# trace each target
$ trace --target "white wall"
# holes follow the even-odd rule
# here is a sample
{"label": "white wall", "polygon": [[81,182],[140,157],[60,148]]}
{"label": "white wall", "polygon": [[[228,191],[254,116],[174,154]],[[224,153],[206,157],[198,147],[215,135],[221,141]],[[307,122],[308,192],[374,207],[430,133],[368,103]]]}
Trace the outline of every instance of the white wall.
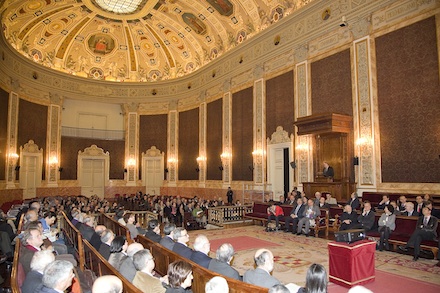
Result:
{"label": "white wall", "polygon": [[75,100],[65,99],[63,104],[62,117],[61,123],[63,127],[84,128],[89,128],[109,130],[115,130],[124,131],[124,117],[121,105]]}

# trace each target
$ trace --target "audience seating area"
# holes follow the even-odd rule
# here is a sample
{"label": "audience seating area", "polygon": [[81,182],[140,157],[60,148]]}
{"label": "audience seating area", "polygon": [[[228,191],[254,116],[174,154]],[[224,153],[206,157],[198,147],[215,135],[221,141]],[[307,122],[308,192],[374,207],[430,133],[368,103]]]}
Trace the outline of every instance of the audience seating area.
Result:
{"label": "audience seating area", "polygon": [[[268,218],[267,209],[270,205],[269,203],[261,202],[254,202],[253,209],[251,213],[247,213],[244,215],[244,219],[249,219],[261,222],[264,227],[268,223]],[[321,214],[316,220],[316,225],[310,229],[314,231],[315,237],[318,237],[319,231],[323,230],[326,237],[328,236],[329,226],[329,211],[325,209],[321,209]],[[285,216],[289,216],[293,207],[289,205],[281,205]],[[284,218],[279,220],[280,224],[285,224]]]}
{"label": "audience seating area", "polygon": [[[364,201],[368,200],[374,207],[377,206],[382,199],[383,195],[388,195],[391,201],[392,200],[397,201],[398,200],[400,196],[404,195],[407,199],[407,201],[414,202],[417,196],[424,196],[424,194],[406,193],[400,193],[380,192],[363,192],[362,195],[362,200]],[[429,193],[432,199],[433,205],[435,207],[440,208],[440,194],[433,194]]]}

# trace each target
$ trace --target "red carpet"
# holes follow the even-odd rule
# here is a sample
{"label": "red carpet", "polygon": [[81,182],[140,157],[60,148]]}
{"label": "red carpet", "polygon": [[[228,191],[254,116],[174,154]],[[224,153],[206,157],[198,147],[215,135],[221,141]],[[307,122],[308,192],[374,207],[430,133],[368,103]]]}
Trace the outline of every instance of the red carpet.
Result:
{"label": "red carpet", "polygon": [[265,248],[276,246],[281,246],[275,243],[262,240],[252,237],[244,236],[237,236],[239,237],[234,237],[218,239],[210,241],[211,247],[211,251],[215,253],[219,246],[220,246],[224,243],[229,243],[233,246],[235,251],[239,251],[243,250]]}
{"label": "red carpet", "polygon": [[[440,286],[401,276],[381,271],[376,269],[376,274],[374,282],[363,285],[365,287],[376,293],[389,293],[412,292],[435,293],[440,292]],[[328,293],[346,293],[349,289],[332,283],[330,283],[328,287]]]}

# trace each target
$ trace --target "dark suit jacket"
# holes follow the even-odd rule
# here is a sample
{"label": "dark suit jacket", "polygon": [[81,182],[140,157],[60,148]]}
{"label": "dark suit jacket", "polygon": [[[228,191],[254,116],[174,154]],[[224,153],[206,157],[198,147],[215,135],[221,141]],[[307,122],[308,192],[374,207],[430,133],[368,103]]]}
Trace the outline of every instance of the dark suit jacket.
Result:
{"label": "dark suit jacket", "polygon": [[350,199],[347,203],[347,204],[351,205],[352,209],[352,210],[356,210],[359,209],[360,205],[360,202],[358,198],[353,199],[355,200]]}
{"label": "dark suit jacket", "polygon": [[109,259],[110,253],[110,246],[104,243],[101,243],[99,250],[99,253],[107,260]]}
{"label": "dark suit jacket", "polygon": [[37,271],[32,270],[27,274],[25,279],[22,285],[21,290],[22,293],[34,293],[35,289],[36,289],[41,286],[42,286],[42,280],[43,274]]}
{"label": "dark suit jacket", "polygon": [[432,232],[435,238],[436,236],[437,238],[437,233],[438,219],[434,216],[431,215],[427,225],[424,225],[424,216],[419,217],[417,224],[416,229],[420,229],[428,232]]}
{"label": "dark suit jacket", "polygon": [[178,242],[176,242],[173,248],[173,251],[182,256],[188,259],[190,259],[192,255],[193,251],[193,250],[186,246]]}
{"label": "dark suit jacket", "polygon": [[[304,210],[306,206],[305,204],[302,204],[299,209],[296,215],[297,215],[298,219],[302,219],[300,218],[304,217]],[[295,213],[295,211],[297,207],[297,205],[295,205],[295,207],[291,210],[290,215],[294,215]]]}
{"label": "dark suit jacket", "polygon": [[161,236],[157,234],[153,231],[149,230],[151,231],[147,231],[145,234],[146,237],[155,242],[158,243],[161,241]]}
{"label": "dark suit jacket", "polygon": [[83,237],[90,242],[91,245],[97,250],[99,250],[101,243],[100,237],[95,231],[93,228],[85,224],[82,224],[78,229]]}
{"label": "dark suit jacket", "polygon": [[174,240],[172,240],[172,238],[168,236],[164,236],[159,243],[166,248],[172,251],[175,244]]}
{"label": "dark suit jacket", "polygon": [[132,282],[135,276],[137,271],[134,265],[132,258],[128,257],[124,259],[120,266],[119,271],[125,278],[131,282]]}
{"label": "dark suit jacket", "polygon": [[[346,230],[351,229],[355,224],[356,226],[358,216],[356,212],[355,211],[351,211],[353,212],[349,214],[347,212],[343,212],[341,215],[340,220],[341,225],[340,226],[340,230]],[[345,220],[351,220],[351,222],[350,224],[346,224],[342,222]]]}
{"label": "dark suit jacket", "polygon": [[212,258],[202,252],[196,251],[194,251],[191,256],[190,260],[206,268],[208,268],[209,264],[212,259]]}
{"label": "dark suit jacket", "polygon": [[[420,214],[415,210],[413,211],[411,216],[420,216]],[[409,216],[408,213],[408,211],[406,211],[401,214],[404,216]]]}
{"label": "dark suit jacket", "polygon": [[275,285],[280,284],[282,284],[277,279],[264,270],[259,268],[254,269],[256,270],[250,270],[246,271],[243,277],[243,281],[247,283],[252,284],[266,288],[270,288]]}
{"label": "dark suit jacket", "polygon": [[242,277],[239,275],[238,271],[231,267],[228,263],[222,262],[216,259],[212,259],[209,264],[208,269],[215,272],[228,277],[241,281]]}
{"label": "dark suit jacket", "polygon": [[334,177],[334,170],[330,165],[326,171],[324,167],[323,172],[323,176],[326,177]]}
{"label": "dark suit jacket", "polygon": [[358,222],[362,227],[364,229],[367,231],[371,230],[375,222],[375,214],[374,212],[370,210],[368,214],[366,216],[360,215],[359,216],[357,220]]}

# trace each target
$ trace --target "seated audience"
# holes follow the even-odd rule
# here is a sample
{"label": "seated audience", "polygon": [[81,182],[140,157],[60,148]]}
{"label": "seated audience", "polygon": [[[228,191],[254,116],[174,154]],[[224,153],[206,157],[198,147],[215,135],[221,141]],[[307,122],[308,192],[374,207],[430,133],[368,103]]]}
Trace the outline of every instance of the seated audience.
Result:
{"label": "seated audience", "polygon": [[326,195],[326,199],[325,201],[328,205],[333,206],[337,206],[337,202],[336,198],[333,198],[331,193],[327,193]]}
{"label": "seated audience", "polygon": [[311,199],[309,199],[306,207],[303,213],[303,218],[300,219],[298,223],[297,231],[297,235],[305,234],[308,238],[310,230],[310,226],[316,224],[316,218],[321,215],[320,214],[320,210],[318,206],[314,205],[314,201]]}
{"label": "seated audience", "polygon": [[[153,257],[148,249],[143,249],[133,254],[133,262],[135,267],[137,271],[133,280],[132,284],[145,293],[162,293],[166,291],[162,284],[162,280],[153,276],[153,271],[155,266],[155,262]],[[166,280],[166,278],[163,279]]]}
{"label": "seated audience", "polygon": [[404,213],[406,211],[407,199],[404,195],[401,195],[399,198],[398,209],[400,213]]}
{"label": "seated audience", "polygon": [[357,222],[353,227],[353,228],[358,229],[363,229],[367,232],[371,230],[373,228],[375,220],[375,215],[373,211],[371,211],[371,204],[369,201],[365,201],[363,210],[362,214],[358,216],[357,221]]}
{"label": "seated audience", "polygon": [[327,273],[325,269],[322,265],[318,264],[312,264],[307,271],[306,278],[306,283],[305,287],[301,287],[298,291],[298,293],[307,293],[311,292],[318,293],[327,293],[327,286],[328,282],[327,277]]}
{"label": "seated audience", "polygon": [[229,287],[227,282],[224,278],[219,276],[216,276],[212,278],[205,284],[205,293],[228,293],[229,291]]}
{"label": "seated audience", "polygon": [[405,210],[401,215],[404,216],[419,216],[419,213],[415,210],[414,205],[412,202],[407,202],[405,206],[406,209]]}
{"label": "seated audience", "polygon": [[95,281],[94,281],[92,289],[92,293],[122,293],[123,291],[123,285],[121,280],[117,277],[113,275],[106,275],[98,277]]}
{"label": "seated audience", "polygon": [[394,214],[396,215],[400,215],[400,212],[398,208],[399,208],[396,202],[397,201],[392,200],[391,202],[390,200],[390,204],[394,209]]}
{"label": "seated audience", "polygon": [[193,245],[194,249],[194,251],[191,256],[190,260],[206,268],[208,268],[209,264],[211,260],[211,257],[209,257],[210,247],[210,243],[208,239],[205,235],[198,235],[195,240]]}
{"label": "seated audience", "polygon": [[94,229],[95,223],[95,217],[90,215],[87,216],[83,218],[83,224],[79,226],[78,230],[79,230],[83,238],[90,242],[91,245],[97,250],[99,250],[101,244],[101,240],[99,235],[95,232],[95,227]]}
{"label": "seated audience", "polygon": [[101,244],[99,249],[99,253],[107,260],[109,259],[110,255],[110,246],[112,242],[115,237],[115,235],[112,230],[108,229],[107,229],[102,233],[101,238]]}
{"label": "seated audience", "polygon": [[431,209],[425,205],[422,210],[423,216],[419,217],[415,230],[408,241],[406,245],[402,246],[399,246],[399,250],[408,251],[409,246],[414,248],[414,255],[413,260],[416,261],[418,260],[420,252],[420,245],[423,240],[433,240],[437,237],[437,233],[438,219],[434,216],[431,215]]}
{"label": "seated audience", "polygon": [[22,244],[20,248],[19,256],[19,260],[23,267],[25,273],[27,274],[31,271],[30,264],[33,256],[35,252],[40,251],[43,244],[42,234],[39,229],[32,228],[34,229],[29,229],[24,231],[21,238]]}
{"label": "seated audience", "polygon": [[431,215],[437,218],[438,220],[440,217],[440,210],[435,208],[436,207],[433,207],[432,201],[425,201],[424,206],[428,207],[431,211]]}
{"label": "seated audience", "polygon": [[187,230],[181,227],[179,227],[174,230],[174,240],[176,241],[174,247],[173,246],[173,251],[182,256],[188,259],[190,259],[192,255],[193,251],[192,249],[188,247],[187,243],[189,242],[189,236]]}
{"label": "seated audience", "polygon": [[72,285],[72,280],[75,275],[73,271],[73,266],[70,262],[62,260],[57,260],[47,265],[43,273],[42,282],[42,286],[33,293],[56,293],[63,292]]}
{"label": "seated audience", "polygon": [[315,206],[319,206],[320,200],[322,198],[322,194],[319,192],[315,192],[314,196],[315,196],[314,200],[314,204]]}
{"label": "seated audience", "polygon": [[282,219],[283,219],[284,215],[283,209],[280,207],[278,203],[272,202],[270,206],[270,207],[267,208],[268,222],[269,222],[274,219],[276,223],[276,227],[278,230],[279,226],[279,220]]}
{"label": "seated audience", "polygon": [[176,230],[176,225],[173,223],[165,223],[163,230],[165,236],[163,237],[159,243],[166,248],[172,251],[175,243],[173,239],[174,233],[175,228]]}
{"label": "seated audience", "polygon": [[328,209],[326,210],[330,209],[330,206],[326,201],[324,197],[321,197],[319,201],[319,203],[318,207],[321,209]]}
{"label": "seated audience", "polygon": [[384,210],[385,206],[391,204],[389,196],[385,194],[385,195],[382,196],[382,200],[379,203],[377,207],[377,209],[382,210]]}
{"label": "seated audience", "polygon": [[[356,192],[352,192],[350,196],[350,200],[346,203],[351,206],[353,211],[359,209],[360,205],[360,202],[358,196]],[[339,205],[337,206],[342,207],[342,205]]]}
{"label": "seated audience", "polygon": [[47,265],[55,261],[55,257],[52,251],[46,250],[42,250],[44,251],[39,251],[35,252],[33,256],[31,261],[30,266],[31,271],[27,274],[25,279],[21,287],[21,293],[33,293],[38,288],[42,286],[42,279],[44,270]]}
{"label": "seated audience", "polygon": [[196,221],[201,227],[206,227],[207,223],[207,221],[205,213],[203,209],[201,208],[199,203],[196,203],[192,212],[191,211],[193,217]]}
{"label": "seated audience", "polygon": [[379,226],[378,230],[380,234],[380,240],[378,249],[381,251],[385,248],[387,250],[389,250],[389,244],[388,240],[391,233],[391,232],[395,230],[395,222],[396,216],[397,215],[393,214],[394,210],[393,206],[389,205],[388,205],[384,207],[384,212],[381,216],[378,221],[378,226]]}
{"label": "seated audience", "polygon": [[[279,280],[278,280],[270,274],[274,267],[274,258],[272,252],[266,249],[260,249],[255,253],[254,260],[256,265],[256,269],[251,269],[245,272],[243,279],[244,282],[252,284],[266,288],[270,288],[275,285],[280,284]],[[313,205],[313,200],[311,204]]]}
{"label": "seated audience", "polygon": [[15,227],[13,223],[13,222],[7,220],[7,217],[4,212],[0,209],[0,231],[2,231],[6,233],[8,235],[9,239],[9,244],[13,241],[16,235],[14,231]]}
{"label": "seated audience", "polygon": [[134,242],[129,245],[127,249],[127,255],[128,257],[123,260],[120,266],[119,271],[128,281],[132,282],[135,276],[137,270],[136,269],[133,262],[133,257],[135,253],[145,248],[139,243]]}
{"label": "seated audience", "polygon": [[147,231],[145,234],[146,237],[155,242],[158,243],[161,241],[160,230],[160,228],[158,220],[153,219],[148,222],[148,226]]}
{"label": "seated audience", "polygon": [[355,224],[357,223],[357,219],[358,217],[357,213],[352,211],[352,209],[351,205],[347,204],[344,208],[344,212],[341,215],[339,219],[340,219],[340,227],[339,229],[340,231],[352,229]]}
{"label": "seated audience", "polygon": [[110,246],[110,255],[108,259],[108,261],[115,269],[119,271],[122,262],[128,257],[126,251],[128,247],[128,243],[125,236],[116,236],[113,240]]}
{"label": "seated audience", "polygon": [[192,272],[192,266],[188,263],[184,261],[175,261],[169,265],[167,274],[170,287],[166,289],[165,293],[174,293],[189,292],[193,292],[188,288],[191,286],[193,277]]}
{"label": "seated audience", "polygon": [[422,197],[423,196],[417,196],[416,199],[416,204],[415,209],[418,214],[419,212],[419,216],[422,216],[422,209],[424,205],[424,201]]}
{"label": "seated audience", "polygon": [[137,237],[139,233],[138,232],[137,225],[133,224],[135,223],[135,215],[132,213],[126,213],[124,216],[124,221],[126,222],[126,226],[128,229],[130,233],[131,238],[133,241]]}
{"label": "seated audience", "polygon": [[291,192],[284,203],[286,205],[295,205],[296,203],[295,195],[292,193]]}
{"label": "seated audience", "polygon": [[232,245],[228,243],[224,243],[217,249],[216,254],[216,259],[212,259],[209,264],[208,269],[224,276],[238,280],[242,280],[242,278],[239,274],[238,271],[233,268],[230,264],[235,254],[234,249]]}
{"label": "seated audience", "polygon": [[291,210],[290,215],[285,217],[285,232],[289,232],[290,228],[290,223],[292,223],[292,233],[296,233],[297,230],[297,226],[300,219],[303,218],[304,208],[305,210],[306,205],[304,205],[301,198],[298,198],[296,202],[296,206]]}

